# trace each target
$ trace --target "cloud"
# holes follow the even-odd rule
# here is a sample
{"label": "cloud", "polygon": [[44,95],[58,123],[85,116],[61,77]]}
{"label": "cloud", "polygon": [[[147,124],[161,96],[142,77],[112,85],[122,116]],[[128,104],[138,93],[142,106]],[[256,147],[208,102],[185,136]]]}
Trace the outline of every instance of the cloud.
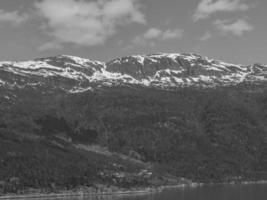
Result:
{"label": "cloud", "polygon": [[27,14],[20,14],[18,11],[8,12],[1,9],[0,10],[0,23],[5,23],[13,25],[19,25],[27,21],[29,17]]}
{"label": "cloud", "polygon": [[245,0],[201,0],[197,8],[193,17],[193,20],[196,21],[207,18],[212,14],[218,12],[230,12],[241,11],[245,11],[250,9],[250,5],[247,4],[243,2],[241,2]]}
{"label": "cloud", "polygon": [[156,28],[152,28],[150,29],[145,33],[144,34],[144,39],[156,39],[162,36],[162,30]]}
{"label": "cloud", "polygon": [[228,20],[216,20],[214,23],[214,24],[218,29],[224,33],[231,33],[238,36],[242,36],[245,32],[249,32],[255,29],[254,28],[254,27],[245,20],[241,19],[238,20],[234,22],[232,22]]}
{"label": "cloud", "polygon": [[176,29],[174,30],[168,30],[164,32],[163,31],[162,39],[165,40],[180,38],[184,37],[183,36],[184,31],[180,29]]}
{"label": "cloud", "polygon": [[200,39],[200,41],[205,41],[209,40],[212,36],[211,32],[209,31],[208,31],[204,33]]}
{"label": "cloud", "polygon": [[46,43],[45,43],[38,47],[38,51],[42,51],[55,50],[59,50],[63,49],[63,46],[62,45],[55,42],[48,42]]}
{"label": "cloud", "polygon": [[175,39],[181,39],[183,36],[183,30],[181,29],[175,29],[173,30],[169,29],[164,31],[160,29],[156,28],[150,28],[150,29],[146,31],[143,35],[135,37],[133,41],[134,44],[137,45],[145,45],[150,44],[148,45],[153,46],[155,45],[155,41],[159,41]]}
{"label": "cloud", "polygon": [[45,19],[45,23],[46,31],[59,43],[69,43],[84,46],[92,46],[102,44],[110,37],[118,31],[118,27],[133,23],[145,24],[146,20],[145,16],[141,11],[141,6],[138,0],[98,0],[94,1],[76,0],[44,0],[35,3],[35,8],[41,17]]}

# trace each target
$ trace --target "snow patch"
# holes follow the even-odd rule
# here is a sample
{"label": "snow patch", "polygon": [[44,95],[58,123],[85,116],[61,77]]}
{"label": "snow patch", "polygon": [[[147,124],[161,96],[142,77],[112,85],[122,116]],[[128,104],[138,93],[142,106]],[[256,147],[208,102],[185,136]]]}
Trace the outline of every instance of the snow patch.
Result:
{"label": "snow patch", "polygon": [[69,55],[62,55],[62,57],[66,57],[71,59],[80,65],[85,66],[83,65],[87,66],[88,64],[86,63],[91,63],[95,65],[104,65],[104,63],[99,61],[92,60],[78,57]]}
{"label": "snow patch", "polygon": [[76,87],[68,91],[68,92],[73,94],[78,93],[82,93],[88,91],[93,91],[95,90],[91,87],[83,88],[76,88]]}
{"label": "snow patch", "polygon": [[144,56],[136,55],[135,56],[131,56],[136,59],[137,59],[138,62],[142,65],[144,65],[145,57]]}

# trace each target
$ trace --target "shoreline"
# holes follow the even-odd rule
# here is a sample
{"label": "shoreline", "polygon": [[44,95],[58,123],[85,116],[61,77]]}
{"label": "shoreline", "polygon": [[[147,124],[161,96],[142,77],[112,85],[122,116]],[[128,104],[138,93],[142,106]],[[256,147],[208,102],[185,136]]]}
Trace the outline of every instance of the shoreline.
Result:
{"label": "shoreline", "polygon": [[77,197],[82,198],[80,197],[85,197],[118,196],[131,196],[146,195],[155,193],[159,193],[167,189],[176,189],[190,187],[188,188],[193,188],[211,185],[209,186],[216,185],[244,185],[263,184],[267,184],[267,180],[262,180],[260,181],[246,181],[240,182],[218,183],[200,183],[182,184],[165,186],[151,187],[136,189],[137,190],[131,189],[127,190],[119,189],[117,191],[99,192],[95,192],[77,191],[59,191],[59,193],[49,193],[23,194],[19,195],[15,194],[9,194],[1,196],[0,195],[0,200],[19,199],[52,199],[50,198],[57,199],[66,198]]}
{"label": "shoreline", "polygon": [[119,189],[117,191],[101,192],[93,192],[79,191],[73,192],[75,191],[62,191],[58,193],[53,193],[47,194],[43,193],[29,194],[23,194],[19,195],[15,194],[9,194],[1,196],[0,195],[0,200],[17,199],[41,199],[58,198],[81,197],[110,196],[131,196],[144,195],[162,192],[163,190],[167,189],[171,189],[189,187],[196,187],[196,185],[200,186],[200,184],[195,183],[193,184],[185,184],[173,185],[165,186],[151,187],[136,189],[131,189],[127,190]]}
{"label": "shoreline", "polygon": [[118,189],[118,191],[100,192],[95,192],[77,191],[76,192],[72,191],[64,191],[57,193],[52,193],[48,194],[42,193],[38,194],[24,194],[20,195],[12,194],[0,196],[0,200],[15,199],[47,199],[52,198],[81,197],[85,197],[104,196],[128,196],[152,194],[153,193],[160,192],[165,188],[162,188],[163,186],[156,188],[146,188],[134,190],[122,190]]}

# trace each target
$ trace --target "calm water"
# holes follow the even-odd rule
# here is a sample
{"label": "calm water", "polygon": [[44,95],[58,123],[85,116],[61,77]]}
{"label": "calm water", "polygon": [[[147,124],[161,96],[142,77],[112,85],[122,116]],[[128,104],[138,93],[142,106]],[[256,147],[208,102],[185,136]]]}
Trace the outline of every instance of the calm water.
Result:
{"label": "calm water", "polygon": [[167,190],[162,193],[144,197],[128,198],[121,198],[124,200],[267,200],[267,185],[219,185],[217,186],[206,186],[195,188],[188,188],[171,190]]}
{"label": "calm water", "polygon": [[[227,185],[205,186],[195,188],[191,188],[175,189],[166,190],[161,193],[151,195],[132,197],[116,197],[98,198],[94,199],[90,198],[84,199],[82,200],[267,200],[267,184],[257,184],[253,185]],[[77,200],[79,199],[74,199]]]}
{"label": "calm water", "polygon": [[[267,200],[267,184],[252,184],[250,185],[225,185],[207,186],[203,186],[195,188],[191,188],[169,189],[164,191],[160,193],[148,195],[141,196],[121,197],[106,197],[84,198],[75,198],[59,199],[62,200]],[[52,200],[57,200],[55,199],[49,199]]]}

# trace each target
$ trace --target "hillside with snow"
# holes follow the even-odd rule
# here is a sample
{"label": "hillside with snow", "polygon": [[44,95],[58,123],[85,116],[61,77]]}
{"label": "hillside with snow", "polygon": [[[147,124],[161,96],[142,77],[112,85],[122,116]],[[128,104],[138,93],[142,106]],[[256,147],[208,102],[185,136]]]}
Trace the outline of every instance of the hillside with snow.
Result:
{"label": "hillside with snow", "polygon": [[194,87],[213,87],[235,85],[242,83],[260,84],[267,81],[267,66],[258,64],[246,66],[231,64],[193,54],[174,54],[160,53],[162,54],[140,55],[123,57],[106,63],[98,61],[71,56],[65,55],[44,58],[21,62],[0,62],[0,85],[12,88],[19,88],[45,86],[61,89],[70,93],[81,92],[91,90],[104,86],[129,85],[134,85],[167,89],[193,86]]}

